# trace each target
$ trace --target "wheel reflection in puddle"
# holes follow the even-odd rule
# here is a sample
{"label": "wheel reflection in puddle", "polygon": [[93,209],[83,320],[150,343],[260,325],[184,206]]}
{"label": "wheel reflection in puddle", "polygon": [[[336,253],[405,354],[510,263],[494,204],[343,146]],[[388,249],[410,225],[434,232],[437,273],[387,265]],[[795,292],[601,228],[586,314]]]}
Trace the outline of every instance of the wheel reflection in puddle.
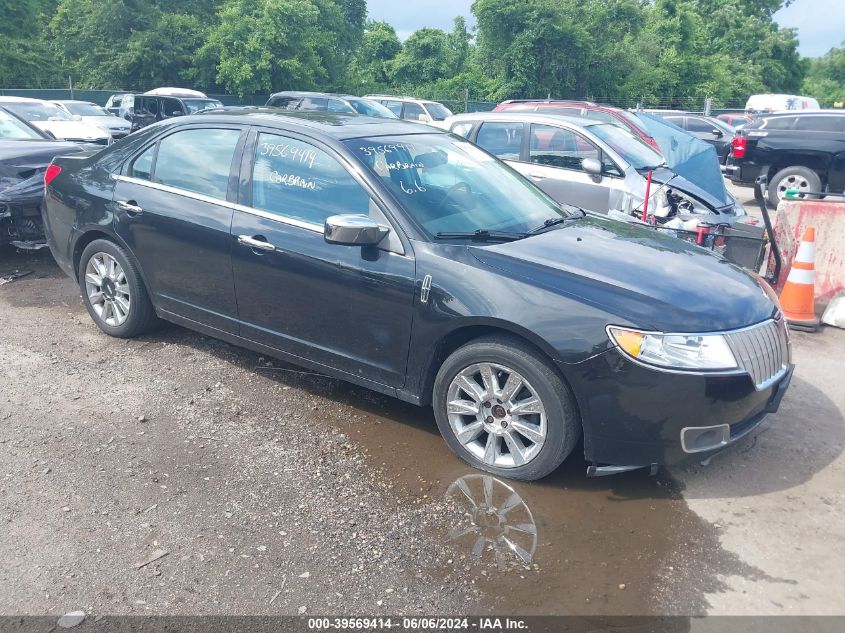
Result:
{"label": "wheel reflection in puddle", "polygon": [[453,482],[447,490],[446,497],[454,502],[462,513],[460,518],[448,533],[448,540],[471,550],[472,556],[482,561],[492,558],[500,569],[504,569],[510,563],[528,564],[533,560],[538,538],[536,524],[530,510],[519,494],[509,485],[489,475],[472,473],[461,477]]}

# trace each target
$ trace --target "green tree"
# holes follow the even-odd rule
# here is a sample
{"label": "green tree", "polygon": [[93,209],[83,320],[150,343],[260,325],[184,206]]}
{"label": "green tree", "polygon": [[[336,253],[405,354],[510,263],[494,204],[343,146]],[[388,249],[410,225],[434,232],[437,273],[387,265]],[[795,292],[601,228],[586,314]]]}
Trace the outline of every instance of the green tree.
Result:
{"label": "green tree", "polygon": [[363,93],[386,91],[391,84],[393,75],[393,61],[402,49],[402,45],[393,26],[386,22],[380,21],[370,21],[366,25],[360,44],[352,63],[350,71],[353,78],[353,91],[356,87]]}
{"label": "green tree", "polygon": [[832,49],[822,57],[812,60],[809,65],[809,69],[803,85],[803,92],[817,98],[824,107],[842,107],[845,102],[845,41],[842,46]]}
{"label": "green tree", "polygon": [[394,61],[393,66],[393,73],[396,81],[407,84],[424,84],[448,77],[452,69],[452,56],[447,35],[443,30],[430,28],[422,28],[410,35],[403,45],[401,51]]}

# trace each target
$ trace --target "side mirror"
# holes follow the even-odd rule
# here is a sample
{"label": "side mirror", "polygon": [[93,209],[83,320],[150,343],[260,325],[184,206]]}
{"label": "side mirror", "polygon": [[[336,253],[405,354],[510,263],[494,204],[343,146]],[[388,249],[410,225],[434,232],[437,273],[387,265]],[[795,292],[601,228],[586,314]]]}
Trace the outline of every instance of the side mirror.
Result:
{"label": "side mirror", "polygon": [[418,119],[420,122],[427,123],[431,122],[431,117],[426,114],[420,114],[419,116],[418,114]]}
{"label": "side mirror", "polygon": [[326,219],[324,227],[324,238],[327,243],[356,246],[376,246],[389,232],[389,228],[380,225],[366,215],[335,215]]}
{"label": "side mirror", "polygon": [[78,115],[74,115],[71,117],[73,121],[83,121],[82,116]]}
{"label": "side mirror", "polygon": [[724,134],[721,130],[717,129],[712,129],[712,133],[715,138],[721,138],[725,135]]}
{"label": "side mirror", "polygon": [[600,180],[602,175],[602,166],[599,160],[592,158],[586,158],[582,160],[582,168],[584,171],[595,179]]}

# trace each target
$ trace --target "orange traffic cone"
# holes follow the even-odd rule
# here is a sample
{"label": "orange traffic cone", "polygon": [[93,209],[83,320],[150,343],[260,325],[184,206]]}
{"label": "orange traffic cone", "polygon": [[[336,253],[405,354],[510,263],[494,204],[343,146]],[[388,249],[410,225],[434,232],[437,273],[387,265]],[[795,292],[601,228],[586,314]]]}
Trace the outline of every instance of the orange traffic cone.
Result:
{"label": "orange traffic cone", "polygon": [[814,291],[815,231],[814,227],[807,227],[805,231],[786,282],[780,297],[781,306],[789,326],[794,329],[809,331],[814,331],[818,329],[819,321],[814,312]]}

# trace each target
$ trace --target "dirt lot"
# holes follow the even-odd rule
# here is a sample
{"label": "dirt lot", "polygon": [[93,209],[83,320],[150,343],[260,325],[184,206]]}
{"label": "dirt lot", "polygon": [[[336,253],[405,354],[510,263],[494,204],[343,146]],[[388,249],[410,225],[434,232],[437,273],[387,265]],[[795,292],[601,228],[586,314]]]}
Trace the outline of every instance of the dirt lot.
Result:
{"label": "dirt lot", "polygon": [[[831,330],[793,337],[798,371],[780,412],[734,450],[718,457],[707,467],[588,480],[577,454],[555,475],[537,484],[515,484],[482,476],[453,458],[437,434],[432,413],[169,325],[140,340],[120,341],[101,334],[84,311],[75,285],[58,271],[49,255],[0,251],[0,276],[17,268],[34,272],[0,288],[0,598],[1,614],[60,614],[75,608],[92,614],[501,613],[638,614],[845,614],[840,588],[845,587],[845,457],[845,391],[841,387],[845,332]],[[485,494],[500,512],[470,511],[473,503],[484,506]],[[503,521],[509,525],[510,547],[501,540]]]}

